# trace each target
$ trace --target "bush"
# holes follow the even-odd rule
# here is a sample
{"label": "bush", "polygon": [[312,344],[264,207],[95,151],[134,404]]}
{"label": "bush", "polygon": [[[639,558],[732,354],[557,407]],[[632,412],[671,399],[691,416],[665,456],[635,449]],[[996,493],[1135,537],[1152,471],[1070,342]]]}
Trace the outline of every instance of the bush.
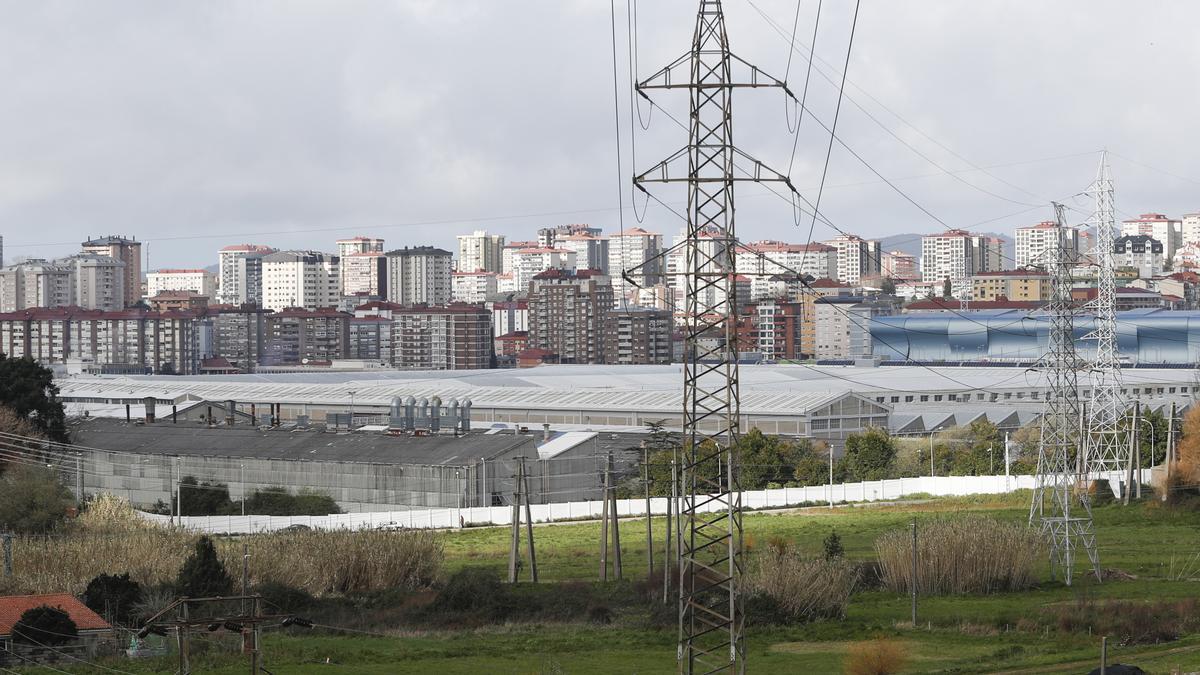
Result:
{"label": "bush", "polygon": [[43,605],[25,611],[12,629],[13,640],[18,643],[51,646],[61,645],[74,639],[78,636],[77,626],[67,613],[60,608]]}
{"label": "bush", "polygon": [[891,640],[878,639],[851,645],[848,650],[844,666],[844,674],[849,675],[888,675],[900,672],[907,664],[908,656],[903,646]]}
{"label": "bush", "polygon": [[839,536],[834,529],[823,541],[824,556],[826,560],[831,560],[835,558],[841,558],[844,554],[844,549]]}
{"label": "bush", "polygon": [[[965,518],[933,520],[920,526],[918,530],[917,588],[920,593],[930,595],[1015,591],[1030,587],[1036,582],[1035,569],[1042,556],[1043,546],[1040,534],[1022,524],[1000,522],[990,518],[970,516]],[[895,592],[909,592],[912,574],[912,551],[911,530],[903,529],[886,533],[877,539],[875,546],[882,570],[884,586]]]}
{"label": "bush", "polygon": [[1149,602],[1119,600],[1096,603],[1085,595],[1079,595],[1073,603],[1062,603],[1041,610],[1039,618],[1043,624],[1063,633],[1084,633],[1110,636],[1110,640],[1121,645],[1152,644],[1177,640],[1180,636],[1200,631],[1200,601],[1195,598]]}
{"label": "bush", "polygon": [[510,587],[502,582],[497,572],[484,568],[468,567],[461,570],[451,577],[429,608],[432,612],[462,614],[489,621],[500,621],[509,617],[516,610],[516,604],[510,596]]}
{"label": "bush", "polygon": [[56,473],[50,469],[41,466],[13,465],[0,478],[0,528],[24,534],[44,534],[56,528],[64,519],[68,511],[75,503],[74,497],[61,483]]}
{"label": "bush", "polygon": [[838,464],[844,479],[848,481],[870,481],[889,478],[891,464],[896,454],[896,448],[893,440],[884,429],[872,428],[863,432],[849,435],[845,442],[845,454]]}
{"label": "bush", "polygon": [[184,476],[180,481],[179,487],[181,504],[177,507],[182,516],[208,516],[232,513],[232,503],[229,496],[228,485],[220,483],[205,481],[201,482],[192,476]]}
{"label": "bush", "polygon": [[806,559],[789,547],[763,550],[747,581],[751,594],[766,596],[771,602],[758,604],[772,605],[785,620],[797,622],[826,618],[843,618],[850,597],[856,585],[857,575],[855,567],[839,557],[828,559]]}
{"label": "bush", "polygon": [[333,499],[326,495],[305,491],[292,495],[283,487],[269,487],[254,491],[246,500],[246,514],[287,516],[300,515],[323,515],[341,513],[341,509]]}
{"label": "bush", "polygon": [[141,585],[131,579],[128,573],[113,575],[103,573],[91,579],[81,598],[85,605],[110,622],[131,625],[134,612],[142,600],[142,590]]}
{"label": "bush", "polygon": [[212,540],[208,536],[203,536],[196,542],[194,552],[184,563],[180,570],[177,583],[178,591],[185,597],[199,598],[230,595],[233,587],[232,580],[218,556]]}

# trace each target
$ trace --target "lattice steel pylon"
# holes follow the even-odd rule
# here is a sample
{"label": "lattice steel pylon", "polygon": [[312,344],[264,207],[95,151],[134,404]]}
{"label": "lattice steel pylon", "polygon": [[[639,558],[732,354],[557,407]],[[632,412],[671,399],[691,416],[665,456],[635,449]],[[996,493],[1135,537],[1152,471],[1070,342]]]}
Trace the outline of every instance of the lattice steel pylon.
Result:
{"label": "lattice steel pylon", "polygon": [[1049,541],[1052,574],[1061,569],[1065,584],[1071,585],[1075,555],[1079,548],[1084,550],[1095,573],[1100,574],[1090,502],[1081,474],[1080,454],[1083,450],[1081,417],[1082,413],[1078,392],[1078,373],[1082,365],[1075,348],[1073,330],[1075,309],[1071,296],[1071,268],[1075,263],[1066,246],[1064,224],[1065,207],[1055,203],[1056,223],[1054,242],[1047,252],[1046,266],[1051,278],[1051,299],[1045,309],[1050,315],[1049,343],[1042,367],[1047,376],[1049,388],[1042,416],[1037,475],[1030,511],[1030,525],[1039,527]]}
{"label": "lattice steel pylon", "polygon": [[[684,279],[683,440],[681,483],[681,527],[678,664],[680,673],[745,672],[741,492],[739,483],[740,459],[735,451],[740,416],[736,328],[738,302],[735,279],[734,183],[741,181],[780,181],[793,189],[789,180],[733,146],[732,92],[739,87],[780,87],[795,101],[785,84],[730,53],[721,0],[701,0],[691,50],[636,86],[640,96],[657,89],[687,89],[690,97],[689,144],[634,179],[635,186],[644,191],[650,183],[684,183],[688,192]],[[639,267],[626,273],[627,278],[639,276]]]}
{"label": "lattice steel pylon", "polygon": [[1088,411],[1086,467],[1090,476],[1099,477],[1102,472],[1125,471],[1129,458],[1130,446],[1124,418],[1127,404],[1122,395],[1121,365],[1116,338],[1116,308],[1115,260],[1113,252],[1115,223],[1114,190],[1106,152],[1101,158],[1097,176],[1089,191],[1095,201],[1095,211],[1092,218],[1096,233],[1093,259],[1097,266],[1097,294],[1091,308],[1095,316],[1095,328],[1083,339],[1095,341],[1095,351],[1090,363],[1092,394]]}

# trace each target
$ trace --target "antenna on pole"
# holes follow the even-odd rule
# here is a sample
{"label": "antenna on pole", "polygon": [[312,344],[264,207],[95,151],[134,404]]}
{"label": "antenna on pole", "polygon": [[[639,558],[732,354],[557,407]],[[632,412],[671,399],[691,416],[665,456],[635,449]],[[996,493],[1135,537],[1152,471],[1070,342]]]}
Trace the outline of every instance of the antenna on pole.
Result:
{"label": "antenna on pole", "polygon": [[[733,146],[732,94],[736,87],[777,87],[796,102],[786,85],[730,52],[721,0],[700,0],[691,49],[636,87],[637,95],[645,97],[656,89],[686,89],[690,100],[688,144],[633,180],[635,187],[644,192],[649,183],[677,183],[687,185],[687,220],[683,269],[674,272],[684,280],[683,433],[680,468],[679,549],[679,639],[677,653],[680,673],[744,672],[746,655],[743,633],[745,618],[741,588],[743,571],[741,490],[739,484],[740,458],[735,450],[740,424],[738,360],[736,330],[738,307],[735,261],[734,182],[782,182],[794,193],[789,179]],[[625,272],[624,277],[650,276],[655,270],[644,264]],[[712,466],[723,469],[712,475]]]}
{"label": "antenna on pole", "polygon": [[1088,414],[1086,467],[1090,475],[1098,478],[1106,472],[1123,471],[1128,463],[1129,445],[1126,439],[1125,416],[1127,403],[1122,395],[1121,365],[1116,338],[1116,297],[1114,245],[1115,227],[1113,183],[1105,151],[1101,157],[1096,179],[1089,190],[1095,201],[1095,210],[1092,219],[1096,234],[1093,259],[1097,266],[1097,294],[1091,308],[1095,315],[1095,328],[1082,339],[1095,341],[1095,350],[1090,365],[1092,394]]}
{"label": "antenna on pole", "polygon": [[1049,389],[1041,420],[1038,471],[1030,512],[1030,525],[1039,527],[1051,546],[1050,558],[1052,574],[1061,568],[1065,585],[1071,585],[1074,557],[1078,549],[1084,550],[1098,578],[1100,574],[1092,516],[1086,483],[1081,480],[1086,472],[1080,456],[1084,451],[1081,418],[1083,414],[1078,394],[1078,372],[1082,365],[1075,348],[1073,329],[1075,311],[1071,296],[1071,268],[1076,260],[1068,252],[1065,239],[1065,206],[1054,203],[1056,222],[1052,246],[1047,250],[1046,265],[1051,278],[1051,299],[1045,310],[1050,314],[1049,342],[1042,369],[1047,374]]}

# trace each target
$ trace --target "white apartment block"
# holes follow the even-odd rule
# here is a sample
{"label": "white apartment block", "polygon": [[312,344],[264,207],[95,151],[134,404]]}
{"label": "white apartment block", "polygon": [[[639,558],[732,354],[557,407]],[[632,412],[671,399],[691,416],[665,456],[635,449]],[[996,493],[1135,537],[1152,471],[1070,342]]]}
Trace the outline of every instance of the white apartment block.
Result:
{"label": "white apartment block", "polygon": [[1200,213],[1191,213],[1182,215],[1181,233],[1182,237],[1182,244],[1195,243],[1200,243]]}
{"label": "white apartment block", "polygon": [[881,272],[883,276],[895,279],[911,280],[919,278],[919,268],[917,256],[899,250],[882,253],[881,262]]}
{"label": "white apartment block", "polygon": [[276,251],[272,247],[254,244],[242,244],[223,247],[219,252],[219,285],[217,295],[217,301],[222,304],[240,305],[248,303],[262,304],[262,258]]}
{"label": "white apartment block", "polygon": [[536,241],[513,241],[504,245],[501,250],[501,273],[512,273],[514,268],[514,255],[520,251],[526,249],[549,248],[540,246]]}
{"label": "white apartment block", "polygon": [[894,315],[897,306],[888,300],[873,300],[855,296],[831,296],[817,299],[813,305],[815,317],[815,356],[819,359],[853,359],[868,356],[872,353],[871,324],[874,317]]}
{"label": "white apartment block", "polygon": [[386,259],[383,253],[376,251],[355,251],[340,257],[342,296],[382,296],[386,291]]}
{"label": "white apartment block", "polygon": [[472,303],[481,303],[486,301],[487,297],[498,293],[497,272],[453,272],[452,277],[452,298],[453,302]]}
{"label": "white apartment block", "polygon": [[837,248],[819,243],[805,244],[793,244],[776,241],[759,241],[740,245],[735,253],[735,267],[738,274],[756,277],[767,277],[773,275],[791,275],[810,276],[815,279],[824,278],[835,278],[837,267]]}
{"label": "white apartment block", "polygon": [[960,298],[969,296],[971,285],[970,277],[977,273],[993,271],[990,267],[998,265],[1001,257],[993,251],[1000,240],[959,229],[952,229],[940,234],[922,236],[922,257],[921,262],[922,282],[943,282],[947,279],[951,281],[953,295]]}
{"label": "white apartment block", "polygon": [[165,291],[190,291],[210,299],[216,299],[217,277],[211,273],[201,269],[164,269],[146,274],[147,289],[146,294],[147,298],[152,298]]}
{"label": "white apartment block", "polygon": [[274,253],[262,258],[262,307],[276,311],[291,307],[297,307],[311,310],[336,306],[341,298],[340,260],[337,256],[314,251],[293,250]]}
{"label": "white apartment block", "polygon": [[357,253],[384,253],[384,240],[380,238],[375,238],[363,236],[357,236],[352,238],[337,240],[336,245],[339,259]]}
{"label": "white apartment block", "polygon": [[595,269],[604,274],[609,274],[610,241],[606,238],[587,233],[576,233],[558,237],[553,247],[574,252],[576,269]]}
{"label": "white apartment block", "polygon": [[528,292],[529,284],[537,274],[552,269],[559,269],[571,271],[576,270],[576,252],[571,250],[547,248],[527,248],[517,250],[511,253],[511,260],[513,279],[513,283],[517,292]]}
{"label": "white apartment block", "polygon": [[859,284],[864,277],[872,277],[881,275],[881,245],[879,241],[867,240],[853,234],[844,234],[821,243],[836,249],[836,278],[844,283]]}
{"label": "white apartment block", "polygon": [[125,263],[111,256],[87,253],[67,257],[61,261],[72,266],[72,293],[71,304],[86,309],[113,311],[124,309],[128,295],[125,288],[126,274]]}
{"label": "white apartment block", "polygon": [[[609,237],[609,256],[608,271],[616,298],[627,297],[637,286],[648,287],[659,284],[662,280],[663,264],[660,256],[663,250],[663,236],[659,233],[650,232],[636,227],[619,232]],[[635,270],[636,285],[626,282],[622,272]]]}
{"label": "white apartment block", "polygon": [[469,235],[457,235],[458,249],[457,271],[467,272],[482,271],[500,272],[505,271],[502,267],[501,253],[505,245],[505,235],[489,235],[485,230],[477,230]]}
{"label": "white apartment block", "polygon": [[[670,253],[665,256],[665,273],[664,281],[674,309],[677,313],[682,312],[686,306],[684,275],[687,271],[686,247],[681,244],[686,238],[686,230],[682,228],[674,240]],[[726,260],[727,251],[725,239],[717,237],[715,234],[706,232],[699,235],[697,243],[698,260],[703,262],[699,272],[703,273],[719,271],[718,261]],[[714,307],[725,300],[724,294],[714,287],[709,287],[701,290],[698,301],[702,307]],[[744,284],[736,289],[738,302],[749,301],[753,291],[749,276],[737,277]],[[736,273],[737,260],[735,251],[729,261]],[[635,292],[631,294],[636,298],[642,294]]]}
{"label": "white apartment block", "polygon": [[[1046,257],[1055,244],[1056,230],[1056,223],[1052,221],[1045,221],[1035,225],[1015,229],[1015,264],[1017,268],[1042,267],[1046,266]],[[1080,234],[1078,228],[1068,226],[1063,228],[1064,234],[1064,245],[1070,256],[1077,257],[1080,253]]]}
{"label": "white apartment block", "polygon": [[1169,218],[1163,214],[1153,213],[1141,214],[1138,218],[1123,221],[1121,229],[1121,235],[1146,235],[1154,239],[1162,245],[1164,258],[1169,261],[1173,258],[1176,250],[1181,247],[1184,242],[1183,237],[1183,221]]}
{"label": "white apartment block", "polygon": [[429,246],[418,246],[393,250],[387,253],[387,299],[391,302],[403,305],[447,305],[452,299],[452,255],[449,251]]}
{"label": "white apartment block", "polygon": [[12,312],[25,309],[65,307],[71,304],[74,290],[73,265],[60,261],[49,261],[41,259],[31,259],[10,267],[0,270],[0,312]]}

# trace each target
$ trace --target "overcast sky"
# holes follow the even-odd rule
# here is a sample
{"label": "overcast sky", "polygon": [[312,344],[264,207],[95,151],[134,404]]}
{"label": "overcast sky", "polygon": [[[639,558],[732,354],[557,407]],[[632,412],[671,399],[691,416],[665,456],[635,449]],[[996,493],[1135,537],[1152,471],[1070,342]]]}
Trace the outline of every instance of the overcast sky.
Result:
{"label": "overcast sky", "polygon": [[[212,265],[222,245],[247,242],[330,250],[341,235],[384,236],[389,247],[424,244],[453,248],[453,235],[479,228],[527,239],[540,227],[581,221],[616,230],[619,188],[629,209],[630,139],[625,2],[617,2],[624,170],[616,170],[609,2],[602,0],[470,0],[167,2],[0,0],[0,226],[7,258],[70,254],[88,235],[127,234],[151,242],[151,267]],[[1004,232],[1048,217],[1050,198],[1088,209],[1078,194],[1091,181],[1102,147],[1111,150],[1119,210],[1174,214],[1200,210],[1200,52],[1195,39],[1200,3],[945,1],[862,2],[837,132],[847,145],[942,222]],[[835,144],[821,210],[840,228],[870,236],[938,230],[942,225],[887,186],[844,149]],[[725,4],[732,50],[802,92],[817,2],[801,3],[796,57],[787,64],[794,4],[791,0],[752,0],[785,34],[781,35],[745,0]],[[793,148],[783,96],[775,90],[739,90],[735,99],[735,138],[745,151],[785,171]],[[688,50],[696,0],[661,0],[639,3],[637,71],[641,78]],[[847,45],[854,3],[824,0],[808,97],[812,114],[828,125],[833,117],[836,83]],[[797,226],[790,204],[751,185],[739,194],[739,237],[806,240],[809,222]],[[808,117],[802,123],[792,173],[795,186],[815,198],[829,136]],[[635,125],[637,165],[644,169],[686,142],[685,132],[656,110],[646,131]],[[672,234],[680,229],[677,217],[651,204],[644,227]],[[686,119],[686,93],[658,93],[654,100],[680,119]],[[836,234],[818,222],[815,240]],[[682,193],[660,192],[672,204]]]}

